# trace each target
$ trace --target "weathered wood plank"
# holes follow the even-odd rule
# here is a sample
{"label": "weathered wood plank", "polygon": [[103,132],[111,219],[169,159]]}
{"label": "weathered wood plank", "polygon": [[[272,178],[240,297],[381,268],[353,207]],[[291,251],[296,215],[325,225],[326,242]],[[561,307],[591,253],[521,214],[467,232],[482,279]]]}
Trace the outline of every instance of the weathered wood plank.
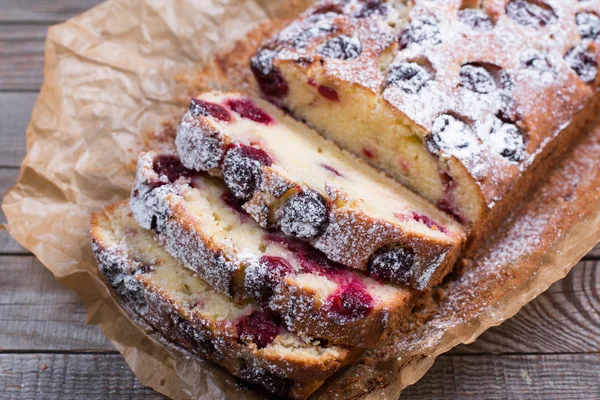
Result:
{"label": "weathered wood plank", "polygon": [[[7,230],[2,230],[0,233],[0,255],[5,254],[29,254],[30,252],[26,249],[19,245],[10,235]],[[1,224],[7,221],[0,221]]]}
{"label": "weathered wood plank", "polygon": [[61,22],[73,16],[83,12],[96,5],[102,2],[102,0],[72,0],[50,1],[28,0],[2,0],[2,13],[0,13],[0,22],[7,22],[56,23]]}
{"label": "weathered wood plank", "polygon": [[47,31],[47,25],[33,25],[12,24],[8,25],[0,25],[0,90],[29,90],[38,91],[43,81],[44,45]]}
{"label": "weathered wood plank", "polygon": [[552,355],[531,355],[441,356],[423,379],[405,390],[401,397],[402,400],[432,399],[486,399],[490,400],[501,399],[598,399],[600,394],[600,354],[570,354]]}
{"label": "weathered wood plank", "polygon": [[[0,94],[0,167],[18,167],[26,153],[26,129],[30,119],[32,110],[38,94],[30,92],[4,92]],[[2,60],[0,60],[0,67],[2,64]],[[0,79],[0,89],[1,87],[1,77]]]}
{"label": "weathered wood plank", "polygon": [[119,354],[0,354],[0,385],[1,399],[80,399],[84,398],[97,399],[165,399],[161,395],[154,391],[141,385]]}
{"label": "weathered wood plank", "polygon": [[473,343],[467,346],[459,346],[452,351],[456,353],[537,353],[600,352],[600,261],[584,261],[575,266],[567,277],[551,286],[544,294],[522,308],[518,314],[501,325],[487,331]]}
{"label": "weathered wood plank", "polygon": [[1,256],[0,264],[0,350],[55,351],[114,351],[113,347],[96,326],[85,325],[86,311],[84,305],[74,293],[58,284],[51,273],[47,270],[32,256]]}
{"label": "weathered wood plank", "polygon": [[[561,355],[445,356],[440,357],[429,372],[420,382],[406,389],[401,398],[405,400],[441,398],[458,399],[523,399],[530,398],[597,399],[600,392],[600,354],[562,354]],[[130,371],[120,355],[76,354],[0,354],[0,388],[11,398],[63,399],[89,397],[96,398],[143,399],[163,399],[161,395],[142,386]]]}
{"label": "weathered wood plank", "polygon": [[[18,244],[9,234],[5,229],[0,232],[0,255],[4,253],[15,254],[30,254],[30,252]],[[11,186],[15,184],[19,171],[16,169],[6,169],[0,168],[0,199],[2,199],[5,193]],[[6,223],[6,219],[0,208],[0,224]],[[1,121],[0,125],[2,125]]]}

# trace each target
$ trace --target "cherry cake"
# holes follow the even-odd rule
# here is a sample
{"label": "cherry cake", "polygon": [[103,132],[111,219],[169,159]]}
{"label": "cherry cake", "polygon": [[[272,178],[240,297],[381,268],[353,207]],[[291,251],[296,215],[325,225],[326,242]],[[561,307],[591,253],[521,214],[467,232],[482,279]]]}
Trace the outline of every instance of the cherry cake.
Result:
{"label": "cherry cake", "polygon": [[574,117],[585,110],[593,116],[598,108],[592,101],[598,90],[598,62],[600,58],[600,9],[595,1],[497,0],[458,0],[436,1],[319,0],[298,18],[262,45],[251,61],[251,68],[264,95],[349,151],[384,171],[453,216],[467,227],[472,237],[482,236],[493,217],[500,218],[514,198],[537,180],[533,170],[544,158],[570,140],[556,140],[559,134],[574,135],[578,129],[562,130]]}
{"label": "cherry cake", "polygon": [[276,317],[253,301],[237,304],[227,297],[216,291],[173,258],[164,250],[152,231],[142,229],[135,221],[126,201],[108,207],[92,216],[91,231],[93,249],[101,272],[115,296],[138,323],[158,332],[165,344],[192,355],[212,361],[222,366],[233,375],[263,387],[278,396],[304,400],[322,384],[325,379],[358,356],[358,350],[336,345],[313,339],[301,338],[287,331]]}
{"label": "cherry cake", "polygon": [[600,60],[600,2],[594,0],[318,0],[295,20],[259,46],[250,63],[249,94],[210,92],[193,98],[177,130],[177,155],[149,152],[140,154],[130,202],[117,203],[91,216],[92,247],[101,273],[115,297],[134,320],[170,348],[217,363],[238,378],[262,387],[277,397],[307,399],[329,377],[363,355],[361,368],[344,370],[351,375],[349,392],[373,390],[374,386],[356,388],[354,370],[371,374],[371,350],[387,338],[402,340],[398,331],[420,294],[441,282],[460,256],[465,261],[523,199],[600,109],[598,64]]}
{"label": "cherry cake", "polygon": [[460,252],[466,237],[462,226],[451,217],[389,177],[371,167],[359,158],[344,151],[317,133],[268,102],[234,93],[211,92],[194,98],[178,129],[176,144],[183,164],[188,169],[207,172],[223,179],[228,189],[244,210],[264,228],[277,229],[288,237],[308,242],[331,260],[353,269],[364,271],[374,277],[399,284],[407,284],[418,290],[424,290],[440,282],[452,267]]}
{"label": "cherry cake", "polygon": [[131,200],[131,206],[134,217],[143,228],[154,230],[169,253],[207,282],[215,289],[242,304],[250,298],[280,317],[284,326],[302,336],[325,339],[332,343],[371,348],[398,328],[403,318],[411,309],[416,292],[408,287],[382,282],[357,271],[347,269],[327,259],[323,254],[306,243],[260,227],[242,208],[242,202],[234,197],[221,180],[184,168],[176,156],[150,152],[140,155],[136,180]]}

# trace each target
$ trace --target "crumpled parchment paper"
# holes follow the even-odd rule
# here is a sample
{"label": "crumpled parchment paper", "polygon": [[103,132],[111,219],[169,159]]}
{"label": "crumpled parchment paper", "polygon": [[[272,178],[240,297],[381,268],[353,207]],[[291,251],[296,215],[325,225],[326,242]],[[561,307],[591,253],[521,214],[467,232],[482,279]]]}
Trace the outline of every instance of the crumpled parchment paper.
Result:
{"label": "crumpled parchment paper", "polygon": [[[27,131],[28,152],[15,187],[6,194],[2,206],[8,220],[8,230],[19,243],[32,251],[60,282],[78,293],[87,306],[89,323],[97,324],[122,354],[141,382],[174,399],[259,398],[219,368],[167,350],[149,333],[136,326],[114,302],[99,275],[89,244],[89,213],[128,196],[133,178],[133,163],[140,148],[144,146],[143,133],[165,131],[165,121],[175,121],[185,108],[191,87],[189,78],[216,54],[227,49],[264,21],[294,17],[310,0],[284,2],[265,0],[109,0],[88,12],[50,29],[46,46],[45,80]],[[317,398],[346,398],[363,394],[367,398],[397,398],[402,388],[417,381],[440,354],[461,343],[469,343],[491,326],[498,325],[566,274],[600,238],[600,158],[600,127],[588,122],[588,131],[525,205],[515,209],[505,225],[462,275],[448,281],[433,305],[423,304],[420,310],[395,337],[368,353],[361,362],[335,375],[312,397]]]}

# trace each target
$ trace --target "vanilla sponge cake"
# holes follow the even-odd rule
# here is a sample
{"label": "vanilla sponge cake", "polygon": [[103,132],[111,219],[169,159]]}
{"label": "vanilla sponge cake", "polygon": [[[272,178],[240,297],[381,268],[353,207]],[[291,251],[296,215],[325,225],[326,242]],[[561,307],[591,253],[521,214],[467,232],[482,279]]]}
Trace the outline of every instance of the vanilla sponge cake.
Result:
{"label": "vanilla sponge cake", "polygon": [[134,220],[127,201],[108,207],[92,216],[91,229],[92,245],[101,273],[122,305],[141,325],[150,327],[157,331],[168,345],[219,364],[235,376],[262,386],[278,396],[304,400],[322,384],[325,379],[358,355],[358,350],[298,337],[281,327],[277,319],[250,300],[240,305],[216,291],[173,258],[162,248],[152,232],[141,228]]}
{"label": "vanilla sponge cake", "polygon": [[348,150],[389,174],[455,217],[475,234],[489,225],[489,216],[511,192],[523,191],[525,182],[536,181],[526,173],[564,141],[554,140],[566,125],[589,104],[598,91],[597,63],[599,59],[600,1],[492,0],[403,1],[355,0],[326,0],[317,2],[297,19],[264,44],[252,59],[251,66],[264,95]]}
{"label": "vanilla sponge cake", "polygon": [[240,303],[251,297],[281,317],[283,324],[291,331],[304,336],[326,339],[331,343],[371,348],[398,328],[403,318],[411,309],[416,292],[407,287],[380,282],[356,271],[348,270],[327,260],[322,254],[303,242],[287,238],[280,234],[264,230],[241,209],[241,203],[233,197],[221,181],[208,175],[186,170],[175,156],[149,152],[140,155],[136,180],[131,201],[132,214],[142,227],[154,229],[168,252],[216,289]]}
{"label": "vanilla sponge cake", "polygon": [[333,261],[395,283],[405,283],[421,291],[440,282],[451,269],[466,238],[462,226],[450,217],[400,184],[369,166],[359,158],[341,150],[333,143],[264,100],[254,99],[235,93],[210,92],[194,98],[178,129],[176,142],[181,161],[187,168],[205,171],[222,178],[233,195],[243,203],[243,208],[263,227],[279,229],[288,236],[307,241]]}

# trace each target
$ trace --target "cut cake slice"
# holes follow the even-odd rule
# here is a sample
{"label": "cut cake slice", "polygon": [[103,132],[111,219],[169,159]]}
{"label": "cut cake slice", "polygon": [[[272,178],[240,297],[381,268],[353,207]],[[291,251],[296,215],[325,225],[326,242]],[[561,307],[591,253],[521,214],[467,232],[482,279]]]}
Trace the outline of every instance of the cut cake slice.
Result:
{"label": "cut cake slice", "polygon": [[235,197],[244,202],[243,207],[261,226],[277,228],[288,236],[307,241],[333,261],[391,282],[405,284],[422,291],[440,282],[451,269],[461,250],[465,237],[462,225],[401,185],[335,145],[268,102],[234,93],[211,92],[193,100],[179,127],[176,141],[181,161],[187,168],[206,171],[222,178]]}

